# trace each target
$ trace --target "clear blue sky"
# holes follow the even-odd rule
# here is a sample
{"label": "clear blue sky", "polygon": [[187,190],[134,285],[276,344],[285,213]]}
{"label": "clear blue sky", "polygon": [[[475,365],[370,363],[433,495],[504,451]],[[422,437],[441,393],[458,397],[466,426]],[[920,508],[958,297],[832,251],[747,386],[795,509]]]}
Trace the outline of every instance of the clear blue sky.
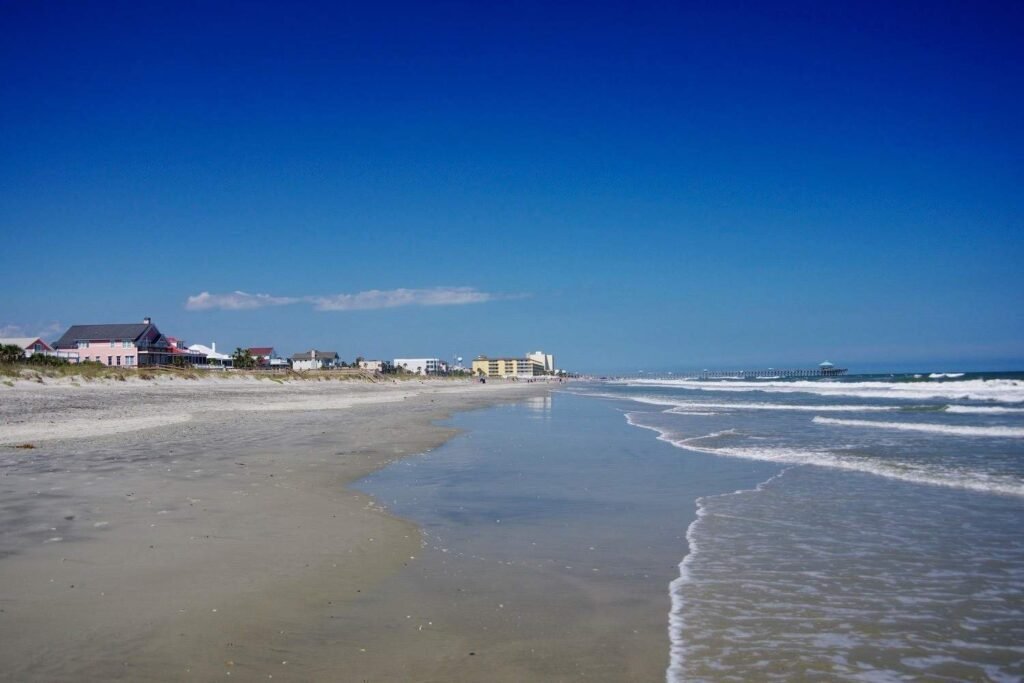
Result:
{"label": "clear blue sky", "polygon": [[855,369],[907,366],[954,369],[1024,367],[1024,9],[1022,3],[505,3],[365,3],[13,2],[0,2],[0,332],[58,333],[72,323],[125,322],[152,316],[165,333],[225,347],[271,344],[284,354],[315,347],[353,356],[517,354],[538,348],[554,352],[559,366],[586,371],[815,364],[826,358]]}

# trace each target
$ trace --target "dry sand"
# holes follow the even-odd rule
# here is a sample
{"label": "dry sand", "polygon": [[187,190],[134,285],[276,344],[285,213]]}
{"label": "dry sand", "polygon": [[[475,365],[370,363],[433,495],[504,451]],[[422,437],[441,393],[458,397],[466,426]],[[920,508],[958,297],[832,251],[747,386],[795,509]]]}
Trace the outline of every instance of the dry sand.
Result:
{"label": "dry sand", "polygon": [[[192,381],[174,381],[0,386],[0,676],[5,681],[278,679],[339,681],[354,680],[451,680],[452,657],[461,652],[467,633],[451,633],[420,641],[416,673],[397,669],[387,653],[387,625],[366,624],[373,643],[360,644],[361,623],[374,617],[372,601],[421,551],[418,528],[387,514],[365,495],[344,485],[400,457],[434,448],[454,433],[433,423],[454,411],[471,409],[548,391],[544,385],[419,382],[379,385],[328,382]],[[479,681],[479,668],[470,668],[456,678]],[[370,664],[350,661],[365,654]]]}

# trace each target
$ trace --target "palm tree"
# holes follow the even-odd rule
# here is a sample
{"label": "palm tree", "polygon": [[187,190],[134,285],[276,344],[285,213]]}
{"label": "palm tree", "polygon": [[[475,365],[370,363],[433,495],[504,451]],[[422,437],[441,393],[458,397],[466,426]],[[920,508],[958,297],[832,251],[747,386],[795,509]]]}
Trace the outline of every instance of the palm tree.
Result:
{"label": "palm tree", "polygon": [[243,349],[238,346],[232,356],[233,365],[237,368],[253,368],[256,364],[256,359],[251,354],[248,349]]}
{"label": "palm tree", "polygon": [[24,350],[18,345],[9,344],[7,345],[0,346],[0,362],[11,363],[24,359]]}

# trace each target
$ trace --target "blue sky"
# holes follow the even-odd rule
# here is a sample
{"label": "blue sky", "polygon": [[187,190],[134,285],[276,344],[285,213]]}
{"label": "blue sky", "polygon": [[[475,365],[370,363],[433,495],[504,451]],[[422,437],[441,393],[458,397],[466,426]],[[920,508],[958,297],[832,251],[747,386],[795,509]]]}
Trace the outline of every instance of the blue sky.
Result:
{"label": "blue sky", "polygon": [[350,357],[515,355],[538,348],[553,352],[560,367],[595,372],[747,366],[813,365],[826,358],[852,368],[1024,368],[1024,84],[1023,11],[1019,3],[732,3],[514,4],[484,8],[478,3],[6,3],[0,4],[0,287],[0,332],[49,333],[74,323],[125,322],[151,315],[165,333],[221,347],[272,345],[285,354],[317,346]]}

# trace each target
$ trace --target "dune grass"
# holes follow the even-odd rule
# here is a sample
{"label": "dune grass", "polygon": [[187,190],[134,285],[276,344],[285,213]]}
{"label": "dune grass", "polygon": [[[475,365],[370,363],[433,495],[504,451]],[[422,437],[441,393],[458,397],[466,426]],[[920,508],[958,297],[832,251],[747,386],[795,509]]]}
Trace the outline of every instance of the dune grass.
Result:
{"label": "dune grass", "polygon": [[19,361],[11,363],[0,363],[0,376],[4,385],[13,386],[12,380],[30,381],[44,383],[48,380],[69,379],[74,385],[81,382],[108,381],[122,382],[132,380],[180,379],[189,380],[210,379],[215,380],[245,378],[257,380],[268,380],[281,385],[292,382],[331,381],[385,383],[419,380],[442,381],[466,381],[465,377],[428,377],[407,373],[400,373],[384,375],[356,368],[345,368],[307,371],[246,369],[216,370],[192,367],[150,366],[130,367],[111,367],[91,362],[75,364],[37,364]]}

